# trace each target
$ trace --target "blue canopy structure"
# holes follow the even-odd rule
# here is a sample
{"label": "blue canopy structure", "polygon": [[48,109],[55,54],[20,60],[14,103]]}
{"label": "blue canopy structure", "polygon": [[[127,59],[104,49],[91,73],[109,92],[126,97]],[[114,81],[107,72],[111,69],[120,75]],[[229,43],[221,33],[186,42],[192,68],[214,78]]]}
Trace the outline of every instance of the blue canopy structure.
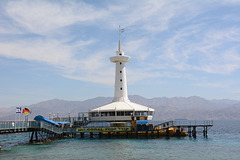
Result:
{"label": "blue canopy structure", "polygon": [[60,125],[63,124],[70,124],[70,122],[56,122],[59,123]]}
{"label": "blue canopy structure", "polygon": [[137,120],[137,124],[147,124],[148,122],[148,120]]}
{"label": "blue canopy structure", "polygon": [[34,120],[39,121],[43,121],[53,125],[56,125],[57,126],[61,124],[66,124],[71,122],[56,122],[47,118],[44,117],[40,115],[39,115],[35,117]]}

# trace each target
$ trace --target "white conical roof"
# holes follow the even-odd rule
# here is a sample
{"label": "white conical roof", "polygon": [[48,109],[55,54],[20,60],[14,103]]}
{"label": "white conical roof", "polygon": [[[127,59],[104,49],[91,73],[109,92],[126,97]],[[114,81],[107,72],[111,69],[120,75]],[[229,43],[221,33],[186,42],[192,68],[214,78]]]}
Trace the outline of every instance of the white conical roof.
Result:
{"label": "white conical roof", "polygon": [[128,101],[124,102],[113,102],[109,104],[96,108],[90,111],[91,112],[105,112],[122,111],[155,111],[155,110],[146,106],[141,105]]}

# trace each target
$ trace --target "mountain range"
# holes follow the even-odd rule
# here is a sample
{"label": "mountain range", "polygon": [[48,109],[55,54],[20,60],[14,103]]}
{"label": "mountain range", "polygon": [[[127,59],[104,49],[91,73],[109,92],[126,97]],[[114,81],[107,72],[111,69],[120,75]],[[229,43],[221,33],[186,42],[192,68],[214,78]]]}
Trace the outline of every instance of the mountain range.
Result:
{"label": "mountain range", "polygon": [[[208,120],[231,119],[240,119],[240,101],[234,100],[223,99],[219,100],[207,100],[203,98],[194,96],[185,98],[186,97],[177,97],[171,98],[161,97],[148,99],[137,95],[133,95],[128,98],[133,102],[147,106],[155,109],[154,120],[171,120],[178,119],[201,120]],[[32,112],[29,116],[30,121],[37,115],[42,115],[46,117],[58,116],[62,117],[73,116],[77,116],[79,112],[87,112],[91,109],[107,104],[111,102],[113,98],[111,97],[99,97],[95,98],[82,101],[69,101],[56,99],[45,101],[25,107],[30,108]],[[15,114],[15,107],[10,107],[6,108],[0,108],[0,121],[9,120],[13,120],[20,117]],[[24,120],[24,116],[22,113],[20,119]]]}

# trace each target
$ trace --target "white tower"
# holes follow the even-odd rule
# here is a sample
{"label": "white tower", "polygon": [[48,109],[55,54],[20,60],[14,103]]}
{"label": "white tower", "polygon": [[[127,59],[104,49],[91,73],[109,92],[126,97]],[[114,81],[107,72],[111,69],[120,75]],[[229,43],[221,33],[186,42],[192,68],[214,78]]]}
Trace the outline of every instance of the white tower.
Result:
{"label": "white tower", "polygon": [[113,102],[127,102],[129,101],[127,91],[127,85],[126,74],[125,63],[129,62],[130,58],[129,56],[125,56],[123,51],[121,48],[121,39],[120,41],[121,32],[123,32],[124,31],[120,29],[120,25],[119,28],[119,44],[118,51],[116,51],[116,56],[114,56],[110,58],[111,62],[116,63],[115,80],[115,89]]}
{"label": "white tower", "polygon": [[119,42],[118,51],[116,51],[116,56],[114,56],[110,58],[111,62],[116,63],[115,84],[115,90],[114,95],[113,102],[97,108],[90,110],[89,113],[90,121],[97,122],[111,122],[113,125],[116,121],[116,125],[120,125],[120,122],[124,122],[123,125],[125,125],[125,122],[130,122],[134,119],[133,118],[141,120],[152,120],[153,118],[153,114],[155,110],[146,106],[145,106],[131,102],[128,98],[127,89],[127,85],[126,74],[125,63],[129,62],[130,58],[129,56],[125,56],[123,51],[121,48],[121,41],[120,37],[123,30],[121,30],[119,25]]}

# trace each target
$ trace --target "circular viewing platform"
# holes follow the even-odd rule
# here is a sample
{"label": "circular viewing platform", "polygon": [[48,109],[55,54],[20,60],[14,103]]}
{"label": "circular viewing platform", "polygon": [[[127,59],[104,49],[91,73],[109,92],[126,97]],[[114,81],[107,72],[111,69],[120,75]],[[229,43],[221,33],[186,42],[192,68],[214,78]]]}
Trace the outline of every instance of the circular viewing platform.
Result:
{"label": "circular viewing platform", "polygon": [[123,62],[126,63],[130,61],[128,60],[132,59],[128,56],[122,55],[124,56],[116,56],[110,57],[111,62],[115,63],[119,62]]}

